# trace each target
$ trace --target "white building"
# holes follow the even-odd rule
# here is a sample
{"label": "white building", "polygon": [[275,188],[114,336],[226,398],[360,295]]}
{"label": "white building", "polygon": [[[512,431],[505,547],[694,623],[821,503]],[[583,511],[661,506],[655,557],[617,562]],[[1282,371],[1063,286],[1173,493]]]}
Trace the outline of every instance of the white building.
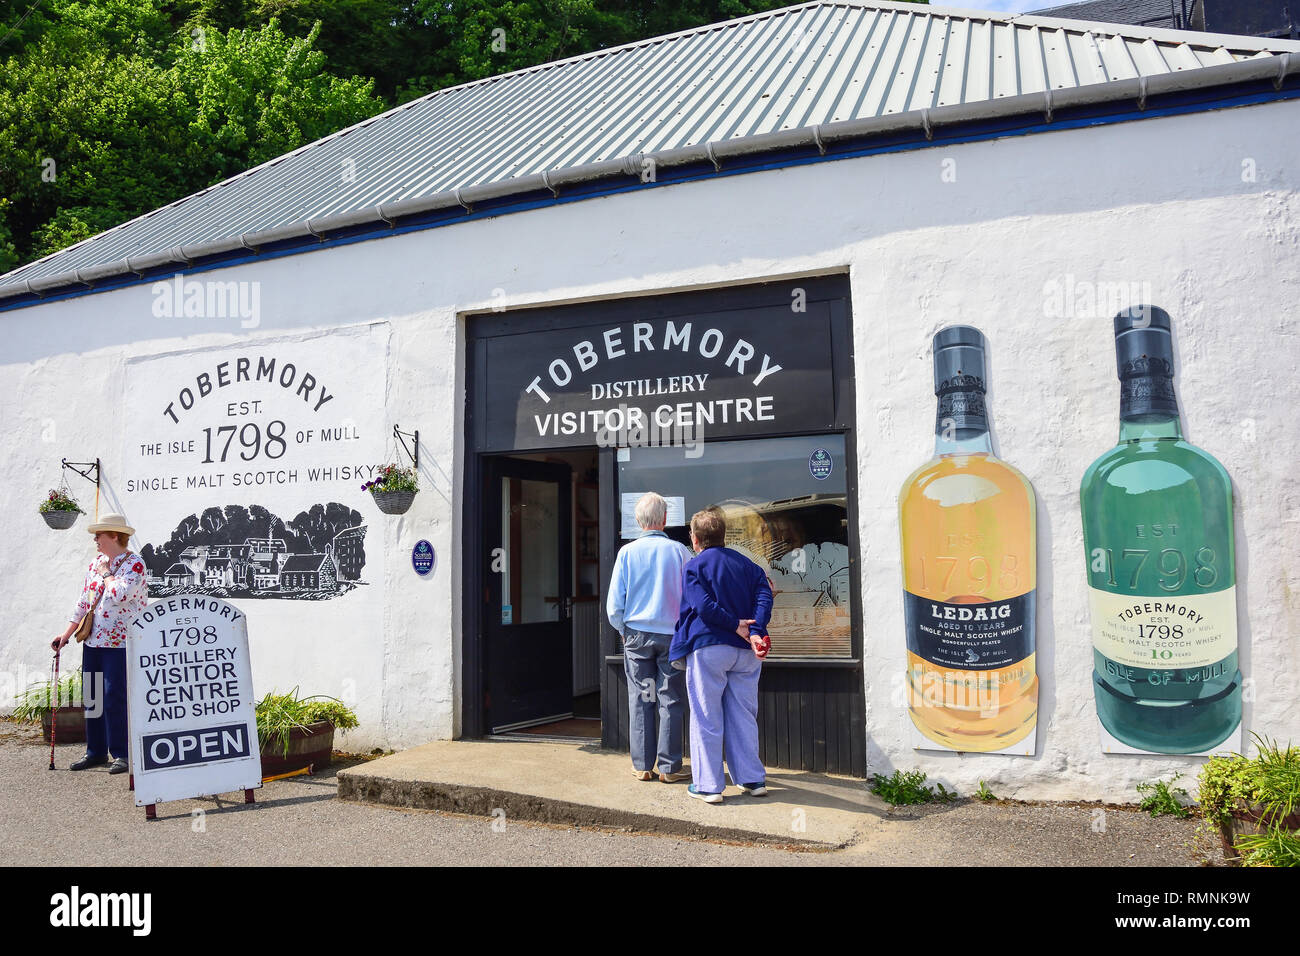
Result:
{"label": "white building", "polygon": [[[245,600],[255,687],[344,697],[361,717],[350,745],[401,747],[553,719],[573,710],[568,606],[580,594],[574,480],[599,484],[600,596],[620,538],[620,496],[654,488],[694,509],[766,481],[758,501],[805,494],[812,454],[848,507],[799,517],[804,532],[849,545],[852,654],[819,662],[767,663],[765,681],[782,680],[782,719],[762,724],[767,763],[856,774],[915,768],[966,792],[982,779],[1006,797],[1132,799],[1134,782],[1196,768],[1197,757],[1104,755],[1099,745],[1078,490],[1085,467],[1116,441],[1118,396],[1110,318],[1119,307],[1151,301],[1172,313],[1186,434],[1225,463],[1236,487],[1237,619],[1246,730],[1295,738],[1300,572],[1293,519],[1300,492],[1285,450],[1300,442],[1300,423],[1275,396],[1293,377],[1300,344],[1291,321],[1300,282],[1300,43],[981,14],[882,2],[815,2],[437,92],[0,278],[7,436],[0,495],[12,514],[32,512],[63,458],[102,458],[101,510],[123,510],[139,530],[133,546],[162,545],[187,516],[232,504],[263,508],[320,551],[344,529],[369,523],[360,582],[330,598]],[[998,451],[1029,477],[1038,492],[1038,731],[1029,757],[914,751],[902,692],[905,654],[897,490],[934,447],[930,336],[952,322],[978,325],[989,339],[989,402]],[[55,534],[33,517],[10,550],[9,596],[22,619],[42,621],[59,567],[70,604],[87,551],[84,531]],[[361,486],[392,452],[394,426],[418,434],[420,492],[405,516],[381,516]],[[598,661],[606,746],[626,745],[626,700],[617,637],[603,625]],[[703,448],[696,458],[617,431],[635,407]],[[40,640],[4,644],[0,666],[26,672],[46,661]],[[411,549],[427,538],[438,558],[428,577],[412,571]],[[155,473],[177,481],[174,490],[146,490]]]}

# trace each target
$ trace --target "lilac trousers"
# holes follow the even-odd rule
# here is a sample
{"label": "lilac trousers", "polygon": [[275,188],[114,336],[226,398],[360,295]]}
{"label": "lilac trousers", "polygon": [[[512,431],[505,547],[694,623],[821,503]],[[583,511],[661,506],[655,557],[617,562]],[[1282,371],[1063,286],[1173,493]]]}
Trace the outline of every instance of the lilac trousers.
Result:
{"label": "lilac trousers", "polygon": [[690,731],[692,778],[697,790],[704,793],[721,793],[727,785],[722,771],[724,751],[728,769],[735,784],[757,784],[765,782],[765,771],[760,760],[757,718],[757,697],[761,663],[751,649],[712,644],[692,652],[687,659],[687,683],[691,718]]}

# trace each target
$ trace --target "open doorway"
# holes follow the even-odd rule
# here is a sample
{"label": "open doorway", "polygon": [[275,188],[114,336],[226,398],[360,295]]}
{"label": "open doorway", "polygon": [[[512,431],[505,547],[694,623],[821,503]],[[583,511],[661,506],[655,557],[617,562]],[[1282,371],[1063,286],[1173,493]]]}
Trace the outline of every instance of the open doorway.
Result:
{"label": "open doorway", "polygon": [[603,611],[599,579],[599,476],[596,448],[540,453],[519,453],[488,458],[485,473],[488,481],[485,517],[485,545],[499,550],[488,589],[489,622],[486,653],[488,725],[492,735],[530,738],[599,740],[601,736],[600,677],[601,668],[600,631]]}
{"label": "open doorway", "polygon": [[[696,509],[717,504],[734,519],[726,542],[764,565],[782,597],[773,621],[783,640],[765,665],[759,688],[760,751],[768,765],[864,775],[867,751],[856,479],[854,367],[848,275],[839,273],[712,289],[483,313],[467,317],[464,562],[461,735],[467,737],[576,730],[592,699],[582,669],[594,659],[599,675],[600,720],[585,718],[605,750],[629,750],[629,706],[623,647],[604,615],[601,600],[625,534],[626,502],[651,489],[674,501],[681,522]],[[501,571],[507,552],[512,557],[518,581]],[[599,653],[586,650],[593,632],[599,635]],[[593,536],[599,560],[590,563]]]}

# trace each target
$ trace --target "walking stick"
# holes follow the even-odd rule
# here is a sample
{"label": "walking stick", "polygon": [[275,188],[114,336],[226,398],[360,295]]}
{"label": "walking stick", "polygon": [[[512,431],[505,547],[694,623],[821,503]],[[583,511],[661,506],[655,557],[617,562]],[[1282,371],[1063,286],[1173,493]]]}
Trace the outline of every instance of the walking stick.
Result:
{"label": "walking stick", "polygon": [[51,710],[51,745],[49,770],[55,770],[54,753],[57,728],[57,714],[59,707],[59,667],[61,648],[55,651],[53,663],[53,674],[54,704]]}

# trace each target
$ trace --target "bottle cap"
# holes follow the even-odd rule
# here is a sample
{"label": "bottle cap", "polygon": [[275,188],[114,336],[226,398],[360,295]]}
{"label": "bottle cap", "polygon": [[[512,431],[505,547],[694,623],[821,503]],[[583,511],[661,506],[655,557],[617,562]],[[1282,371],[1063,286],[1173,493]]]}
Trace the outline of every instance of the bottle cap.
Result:
{"label": "bottle cap", "polygon": [[956,387],[985,391],[985,339],[980,331],[971,326],[957,325],[941,329],[934,336],[932,345],[933,353],[935,394]]}
{"label": "bottle cap", "polygon": [[1167,311],[1152,305],[1144,304],[1134,306],[1121,312],[1114,317],[1114,331],[1116,342],[1117,369],[1120,380],[1138,376],[1156,375],[1173,377],[1173,361],[1171,319]]}

